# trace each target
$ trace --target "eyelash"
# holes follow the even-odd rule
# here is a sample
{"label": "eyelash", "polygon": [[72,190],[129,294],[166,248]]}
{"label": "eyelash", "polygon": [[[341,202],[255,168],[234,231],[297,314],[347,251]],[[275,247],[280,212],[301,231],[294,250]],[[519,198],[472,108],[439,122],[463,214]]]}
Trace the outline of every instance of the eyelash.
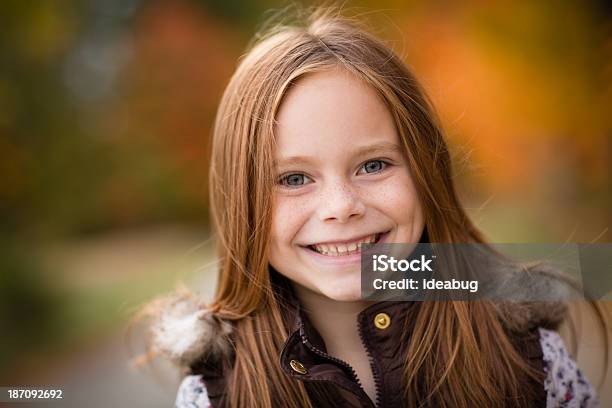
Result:
{"label": "eyelash", "polygon": [[[286,184],[287,178],[291,176],[300,175],[308,178],[304,173],[288,173],[279,177],[278,183],[285,188],[292,189],[300,188],[305,185],[311,183],[305,183],[300,185],[294,186],[296,185],[290,185]],[[368,163],[375,162],[379,162],[382,164],[382,168],[376,172],[368,173],[364,174],[374,174],[379,173],[383,171],[388,167],[390,163],[385,160],[379,159],[372,159],[374,160],[369,160],[365,162],[360,166],[360,170],[365,167]]]}

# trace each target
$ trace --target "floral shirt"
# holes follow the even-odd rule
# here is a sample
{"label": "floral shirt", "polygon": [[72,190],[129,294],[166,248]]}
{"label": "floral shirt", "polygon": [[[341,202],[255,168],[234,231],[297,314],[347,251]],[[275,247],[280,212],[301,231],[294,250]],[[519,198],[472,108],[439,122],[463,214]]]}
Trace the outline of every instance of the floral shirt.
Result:
{"label": "floral shirt", "polygon": [[[544,368],[546,375],[544,382],[544,387],[547,392],[547,408],[592,408],[598,406],[597,396],[592,386],[583,374],[569,354],[562,339],[557,332],[540,328],[540,342],[542,347]],[[199,375],[191,375],[184,378],[179,388],[174,408],[212,408],[204,385]]]}
{"label": "floral shirt", "polygon": [[175,408],[212,408],[204,385],[200,375],[190,375],[185,377],[180,386],[178,392],[175,404]]}
{"label": "floral shirt", "polygon": [[563,341],[557,332],[547,330],[540,328],[540,342],[542,346],[543,354],[544,370],[547,375],[544,382],[544,386],[547,391],[547,407],[561,407],[574,408],[595,407],[599,405],[595,391],[569,354],[565,347]]}

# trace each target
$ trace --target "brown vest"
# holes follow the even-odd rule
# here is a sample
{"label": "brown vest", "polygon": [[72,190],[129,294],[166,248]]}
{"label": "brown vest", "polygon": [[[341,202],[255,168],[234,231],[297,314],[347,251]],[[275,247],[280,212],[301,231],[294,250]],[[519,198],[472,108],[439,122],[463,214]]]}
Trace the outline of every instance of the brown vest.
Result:
{"label": "brown vest", "polygon": [[[323,340],[301,309],[291,290],[287,290],[286,300],[294,301],[295,307],[290,307],[285,316],[286,325],[290,333],[280,353],[279,363],[283,372],[294,380],[303,382],[316,407],[379,407],[392,408],[405,406],[402,389],[403,366],[407,356],[406,346],[409,341],[400,341],[403,335],[409,335],[411,323],[416,316],[418,302],[381,302],[371,305],[357,315],[359,333],[370,358],[370,362],[376,386],[376,401],[371,400],[361,386],[354,370],[346,363],[328,354]],[[529,407],[542,407],[546,406],[546,393],[543,383],[543,355],[539,340],[538,329],[534,327],[520,336],[514,335],[510,337],[516,349],[528,362],[534,368],[542,374],[542,381],[532,381],[524,395],[531,395]],[[232,368],[227,364],[221,364],[205,360],[200,360],[191,365],[191,373],[202,375],[208,392],[209,398],[214,408],[222,408],[228,406],[225,396],[232,392],[226,388],[225,374]],[[516,406],[516,402],[508,401],[508,406]],[[279,408],[283,405],[279,400]]]}

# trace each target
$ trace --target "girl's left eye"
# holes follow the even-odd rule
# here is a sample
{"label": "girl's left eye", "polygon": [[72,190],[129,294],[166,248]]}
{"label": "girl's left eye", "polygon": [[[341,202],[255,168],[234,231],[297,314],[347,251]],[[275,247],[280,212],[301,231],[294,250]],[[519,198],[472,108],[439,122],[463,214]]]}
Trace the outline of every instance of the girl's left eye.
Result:
{"label": "girl's left eye", "polygon": [[371,160],[363,164],[360,170],[362,170],[366,173],[374,173],[382,171],[386,167],[387,163],[381,160]]}

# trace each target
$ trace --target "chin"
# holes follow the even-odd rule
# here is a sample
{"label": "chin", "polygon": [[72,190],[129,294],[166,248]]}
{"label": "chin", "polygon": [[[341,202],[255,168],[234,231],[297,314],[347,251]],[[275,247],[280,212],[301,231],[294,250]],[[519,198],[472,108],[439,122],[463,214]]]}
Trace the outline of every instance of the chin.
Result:
{"label": "chin", "polygon": [[347,285],[340,283],[330,283],[330,285],[322,288],[321,293],[325,296],[333,300],[345,302],[357,301],[361,300],[361,287],[360,283],[356,285]]}

